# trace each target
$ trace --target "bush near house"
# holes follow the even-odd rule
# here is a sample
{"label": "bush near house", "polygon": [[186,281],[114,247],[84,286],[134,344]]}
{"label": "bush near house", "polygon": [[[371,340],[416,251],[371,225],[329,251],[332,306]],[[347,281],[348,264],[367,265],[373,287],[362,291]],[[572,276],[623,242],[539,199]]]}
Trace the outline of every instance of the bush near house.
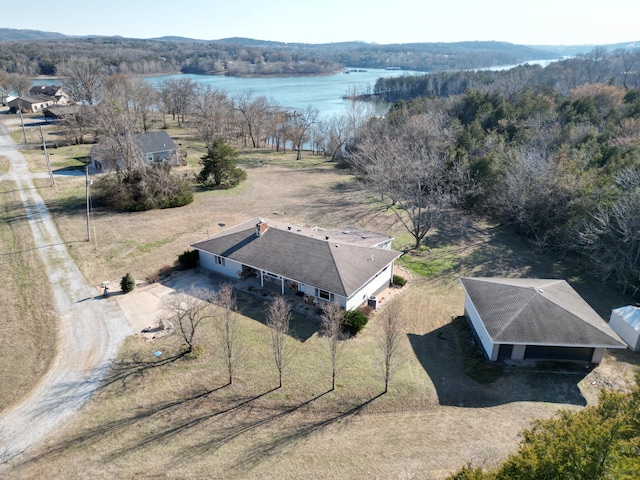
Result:
{"label": "bush near house", "polygon": [[178,255],[178,264],[180,268],[184,270],[188,269],[192,269],[197,267],[199,262],[199,250],[188,250]]}
{"label": "bush near house", "polygon": [[401,287],[405,286],[407,281],[404,277],[394,274],[392,278],[392,282],[393,286]]}
{"label": "bush near house", "polygon": [[366,325],[368,321],[368,317],[360,310],[349,310],[345,312],[345,317],[343,327],[344,332],[349,335],[354,336],[363,329]]}
{"label": "bush near house", "polygon": [[128,293],[134,290],[135,286],[135,280],[131,274],[127,273],[126,275],[122,277],[120,284],[121,290],[124,293]]}

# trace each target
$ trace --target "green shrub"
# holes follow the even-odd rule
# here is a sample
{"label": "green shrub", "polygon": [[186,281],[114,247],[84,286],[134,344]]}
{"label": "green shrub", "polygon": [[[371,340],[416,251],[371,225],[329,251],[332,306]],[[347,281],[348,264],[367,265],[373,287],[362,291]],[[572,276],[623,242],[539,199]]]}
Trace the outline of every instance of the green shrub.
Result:
{"label": "green shrub", "polygon": [[135,280],[131,274],[127,273],[126,275],[122,277],[120,284],[121,289],[123,293],[128,293],[134,290],[135,286]]}
{"label": "green shrub", "polygon": [[392,284],[395,286],[401,287],[405,286],[407,281],[406,280],[404,277],[397,275],[394,274],[392,280]]}
{"label": "green shrub", "polygon": [[360,310],[349,310],[345,312],[345,318],[343,326],[343,331],[349,335],[354,336],[363,329],[366,325],[368,321],[368,317]]}
{"label": "green shrub", "polygon": [[199,257],[199,250],[188,250],[178,255],[178,263],[181,269],[192,269],[198,267]]}
{"label": "green shrub", "polygon": [[107,175],[96,181],[94,188],[94,198],[97,204],[102,205],[114,210],[127,211],[144,211],[154,209],[174,208],[186,205],[193,201],[193,191],[187,178],[171,174],[169,165],[159,163],[144,166],[129,172],[125,172],[120,176],[113,174]]}

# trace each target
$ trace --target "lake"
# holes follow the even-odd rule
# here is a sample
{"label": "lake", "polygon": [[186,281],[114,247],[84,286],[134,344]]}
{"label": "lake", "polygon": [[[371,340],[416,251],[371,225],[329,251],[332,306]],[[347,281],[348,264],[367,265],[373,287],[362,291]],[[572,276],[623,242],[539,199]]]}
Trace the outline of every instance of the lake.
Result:
{"label": "lake", "polygon": [[[199,83],[223,90],[232,96],[246,92],[250,92],[255,96],[264,96],[271,100],[275,105],[297,109],[302,109],[310,105],[319,110],[321,117],[345,113],[348,102],[341,97],[354,91],[364,92],[368,89],[372,90],[378,77],[396,77],[404,75],[423,74],[425,72],[417,72],[400,70],[366,69],[366,71],[354,71],[348,74],[342,72],[333,75],[305,77],[300,76],[292,77],[244,78],[221,76],[210,76],[187,74],[145,77],[152,85],[158,85],[160,81],[169,78],[190,78]],[[37,79],[32,84],[37,85],[47,85],[56,84],[56,80]]]}

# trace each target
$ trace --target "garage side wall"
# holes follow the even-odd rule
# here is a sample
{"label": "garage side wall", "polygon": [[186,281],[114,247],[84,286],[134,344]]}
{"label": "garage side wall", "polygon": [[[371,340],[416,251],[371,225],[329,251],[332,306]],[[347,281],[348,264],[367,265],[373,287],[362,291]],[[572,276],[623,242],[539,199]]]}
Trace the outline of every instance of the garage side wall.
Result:
{"label": "garage side wall", "polygon": [[498,354],[499,346],[493,343],[473,303],[468,295],[465,297],[465,314],[472,324],[487,356],[492,361],[496,361],[498,358]]}

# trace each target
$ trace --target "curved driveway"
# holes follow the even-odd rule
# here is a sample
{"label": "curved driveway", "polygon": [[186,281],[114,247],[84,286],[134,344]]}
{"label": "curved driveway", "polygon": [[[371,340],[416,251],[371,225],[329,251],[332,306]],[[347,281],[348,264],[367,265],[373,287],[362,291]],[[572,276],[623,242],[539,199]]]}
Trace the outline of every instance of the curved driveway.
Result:
{"label": "curved driveway", "polygon": [[113,299],[106,300],[99,297],[97,290],[89,285],[69,254],[42,199],[35,188],[24,157],[17,149],[5,126],[0,123],[0,155],[9,159],[11,166],[10,173],[0,178],[14,180],[20,194],[31,229],[35,245],[50,280],[59,322],[55,357],[49,370],[38,384],[21,403],[4,413],[0,420],[0,454],[6,459],[34,446],[81,408],[95,391],[116,355],[124,338],[133,332],[126,318]]}

